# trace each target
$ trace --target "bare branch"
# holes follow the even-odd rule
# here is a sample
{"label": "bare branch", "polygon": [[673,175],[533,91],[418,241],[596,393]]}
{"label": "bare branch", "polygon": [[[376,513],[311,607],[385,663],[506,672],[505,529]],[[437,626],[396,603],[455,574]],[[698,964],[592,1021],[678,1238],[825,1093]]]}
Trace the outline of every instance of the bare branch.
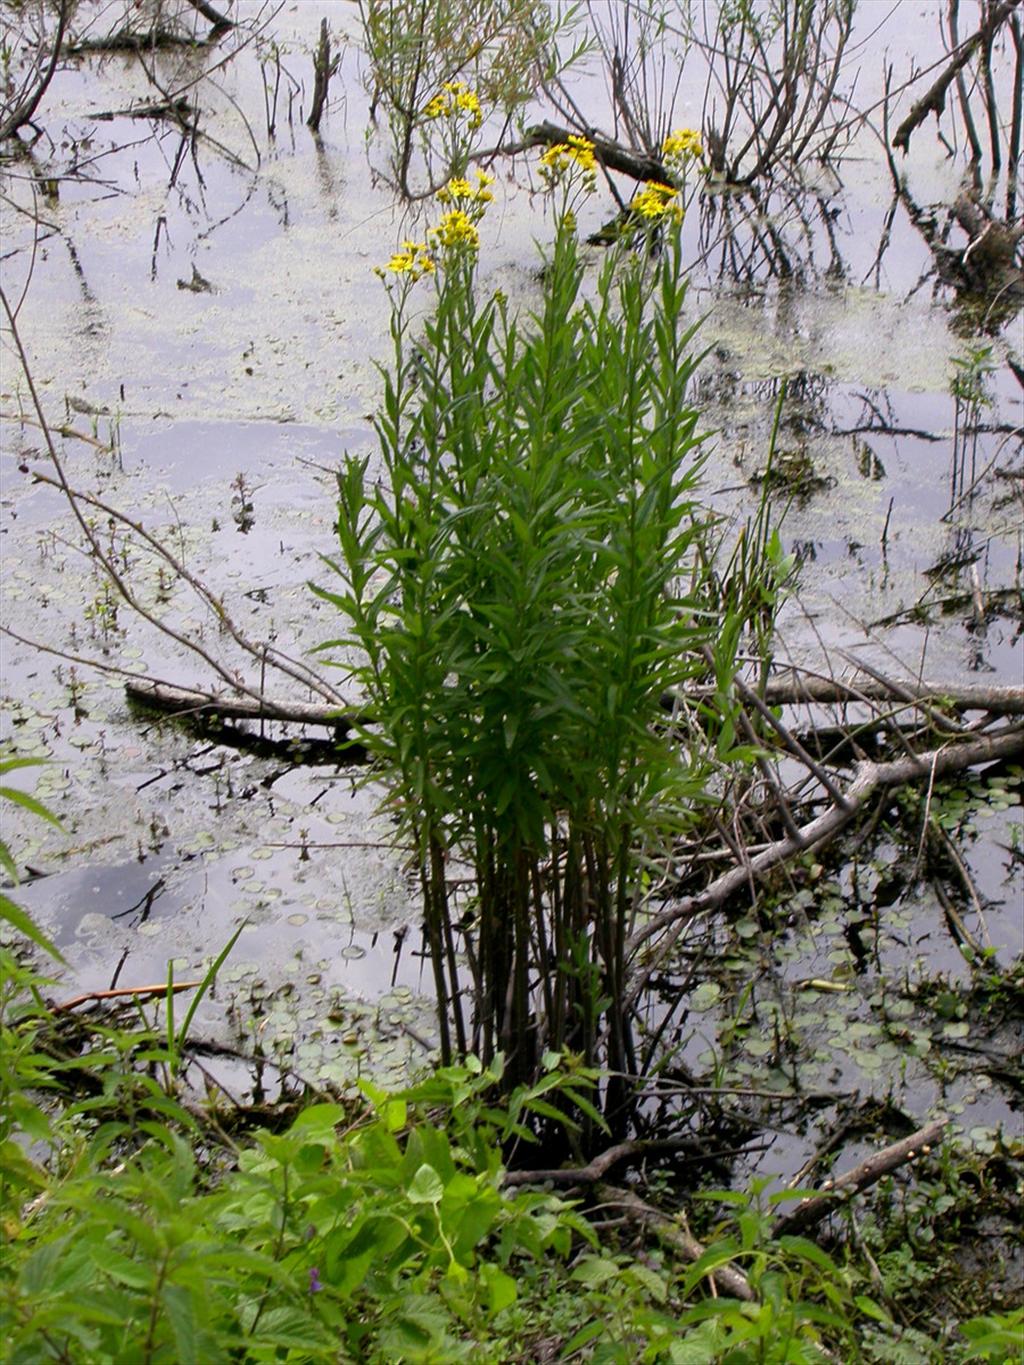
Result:
{"label": "bare branch", "polygon": [[906,153],[909,148],[910,137],[930,112],[940,116],[944,110],[947,91],[979,47],[992,39],[996,31],[1018,6],[1022,0],[1004,0],[998,4],[994,5],[977,31],[959,46],[949,64],[935,81],[921,100],[915,102],[907,116],[899,126],[892,138],[892,146]]}
{"label": "bare branch", "polygon": [[863,760],[856,766],[854,779],[845,790],[846,805],[831,804],[825,812],[801,827],[798,838],[790,836],[769,845],[744,865],[730,869],[697,894],[681,898],[667,910],[655,915],[631,937],[626,949],[633,958],[645,944],[665,930],[671,930],[651,960],[635,969],[634,978],[623,1008],[633,1008],[645,984],[672,947],[683,926],[695,917],[720,908],[753,877],[757,878],[784,861],[821,844],[838,834],[879,788],[928,778],[932,780],[977,764],[999,760],[1012,760],[1024,753],[1024,725],[1016,724],[987,736],[947,744],[922,755],[908,755],[884,764]]}
{"label": "bare branch", "polygon": [[844,1197],[848,1198],[871,1186],[885,1175],[921,1155],[926,1155],[934,1144],[939,1141],[948,1123],[949,1119],[939,1119],[916,1131],[909,1136],[885,1148],[826,1184],[821,1194],[806,1198],[798,1204],[794,1210],[777,1220],[772,1229],[772,1237],[778,1237],[804,1231],[821,1221],[840,1206]]}
{"label": "bare branch", "polygon": [[0,142],[12,136],[23,126],[30,121],[46,92],[55,72],[61,53],[62,42],[72,7],[72,0],[61,0],[58,16],[58,22],[48,64],[38,81],[35,88],[8,116],[0,126]]}
{"label": "bare branch", "polygon": [[[598,1186],[598,1194],[602,1202],[622,1209],[629,1218],[646,1230],[650,1230],[667,1246],[678,1253],[687,1261],[694,1262],[704,1255],[707,1248],[689,1233],[681,1217],[670,1218],[629,1190],[611,1186]],[[746,1277],[735,1266],[721,1265],[709,1273],[718,1290],[746,1302],[754,1302],[755,1295]]]}

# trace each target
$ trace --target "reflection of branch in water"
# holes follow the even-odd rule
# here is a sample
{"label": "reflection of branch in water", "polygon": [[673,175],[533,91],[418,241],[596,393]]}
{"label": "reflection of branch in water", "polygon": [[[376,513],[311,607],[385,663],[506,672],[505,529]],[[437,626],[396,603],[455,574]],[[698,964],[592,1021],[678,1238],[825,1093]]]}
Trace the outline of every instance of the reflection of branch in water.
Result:
{"label": "reflection of branch in water", "polygon": [[[944,19],[955,54],[944,71],[891,136],[889,122],[893,103],[891,66],[885,72],[885,97],[882,108],[883,144],[894,192],[931,251],[939,283],[952,289],[969,329],[996,331],[1024,305],[1024,270],[1020,267],[1024,226],[1016,218],[1017,179],[1022,131],[1024,56],[1018,0],[1001,0],[984,9],[982,26],[963,44],[958,39],[958,0],[950,0]],[[951,144],[940,125],[936,132],[952,158],[960,130],[969,156],[960,193],[953,204],[918,205],[895,161],[893,148],[907,152],[911,135],[930,112],[941,118],[950,86],[958,92]],[[995,36],[1005,25],[1014,46],[1010,124],[1000,115],[993,64]],[[1000,219],[993,202],[1005,168],[1005,215]],[[955,229],[967,238],[965,246],[950,244]],[[972,84],[969,89],[965,74],[973,61]]]}
{"label": "reflection of branch in water", "polygon": [[[750,286],[762,284],[773,278],[807,283],[818,278],[834,282],[849,275],[835,230],[838,212],[827,196],[794,188],[772,187],[765,195],[752,190],[742,195],[706,195],[701,202],[699,252],[711,271],[710,261],[717,256],[717,277]],[[829,258],[819,260],[815,251],[821,238],[819,223],[824,226]]]}
{"label": "reflection of branch in water", "polygon": [[160,214],[157,219],[151,255],[150,279],[155,282],[157,276],[157,259],[161,235],[168,235],[166,214]]}
{"label": "reflection of branch in water", "polygon": [[127,909],[110,916],[111,920],[118,920],[131,916],[139,915],[137,919],[130,919],[127,927],[136,929],[147,922],[151,913],[153,906],[163,893],[165,886],[165,880],[161,877],[151,886],[139,901]]}
{"label": "reflection of branch in water", "polygon": [[102,335],[108,330],[108,325],[102,305],[91,289],[75,245],[66,231],[60,235],[67,250],[71,266],[79,285],[86,312],[85,319],[81,328],[82,333],[91,337]]}

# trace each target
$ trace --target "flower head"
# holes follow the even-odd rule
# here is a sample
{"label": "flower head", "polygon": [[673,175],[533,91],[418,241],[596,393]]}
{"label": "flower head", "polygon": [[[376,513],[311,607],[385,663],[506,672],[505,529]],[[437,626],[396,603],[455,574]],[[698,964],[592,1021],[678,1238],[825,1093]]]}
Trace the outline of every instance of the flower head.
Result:
{"label": "flower head", "polygon": [[665,139],[662,148],[663,157],[670,166],[682,168],[688,160],[700,160],[703,156],[703,148],[700,131],[694,129],[677,129]]}
{"label": "flower head", "polygon": [[570,136],[566,142],[550,146],[540,157],[540,174],[550,187],[563,178],[581,172],[584,188],[589,192],[595,188],[597,164],[593,142],[581,136]]}
{"label": "flower head", "polygon": [[463,209],[453,209],[442,216],[438,226],[430,230],[428,235],[435,244],[443,248],[464,248],[475,252],[479,246],[479,232],[472,218]]}
{"label": "flower head", "polygon": [[432,97],[423,110],[423,116],[429,120],[444,118],[467,118],[469,129],[476,130],[482,125],[483,117],[479,97],[463,81],[446,82],[439,93]]}
{"label": "flower head", "polygon": [[482,171],[477,171],[476,176],[478,183],[475,187],[467,179],[460,177],[453,178],[437,192],[436,197],[442,204],[465,205],[484,205],[493,201],[494,196],[488,187],[495,182],[493,177]]}
{"label": "flower head", "polygon": [[386,268],[375,267],[376,272],[383,278],[388,270],[399,275],[409,275],[414,282],[423,275],[435,272],[435,263],[426,244],[405,240],[400,251],[393,254]]}
{"label": "flower head", "polygon": [[634,197],[630,206],[632,210],[651,223],[667,219],[678,224],[682,222],[684,215],[683,207],[679,199],[679,190],[675,188],[653,181],[648,181],[642,191]]}

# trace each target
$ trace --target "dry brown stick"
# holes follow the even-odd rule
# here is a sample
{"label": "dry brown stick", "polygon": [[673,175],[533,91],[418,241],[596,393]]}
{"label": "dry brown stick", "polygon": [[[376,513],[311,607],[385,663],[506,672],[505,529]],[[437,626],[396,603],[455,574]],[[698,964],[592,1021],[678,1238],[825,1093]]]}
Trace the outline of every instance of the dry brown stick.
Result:
{"label": "dry brown stick", "polygon": [[[51,431],[65,439],[75,439],[89,444],[98,449],[107,453],[113,453],[111,445],[103,442],[67,424],[51,426]],[[0,421],[16,422],[20,425],[32,425],[40,429],[40,422],[24,413],[14,414],[0,411]]]}
{"label": "dry brown stick", "polygon": [[941,1137],[948,1124],[949,1119],[940,1119],[929,1124],[901,1140],[881,1150],[836,1178],[820,1194],[803,1199],[791,1212],[779,1218],[772,1227],[771,1234],[774,1238],[804,1231],[821,1221],[837,1208],[837,1201],[851,1197],[874,1184],[883,1176],[921,1155],[926,1155],[930,1149]]}
{"label": "dry brown stick", "polygon": [[[678,1253],[688,1262],[696,1262],[706,1252],[706,1247],[690,1234],[681,1217],[672,1218],[641,1199],[631,1190],[600,1184],[596,1192],[603,1203],[621,1208],[632,1221],[651,1231],[667,1246]],[[754,1302],[755,1295],[745,1275],[734,1266],[721,1265],[710,1272],[710,1277],[720,1291],[746,1302]]]}
{"label": "dry brown stick", "polygon": [[846,808],[835,804],[800,828],[800,838],[787,837],[776,841],[742,866],[728,870],[700,892],[682,899],[650,920],[630,938],[626,951],[633,959],[641,947],[664,930],[671,931],[651,960],[637,967],[623,1008],[632,1009],[648,978],[668,953],[684,925],[695,917],[719,908],[753,876],[758,877],[782,862],[837,835],[878,788],[927,778],[935,779],[980,763],[1013,759],[1024,752],[1024,726],[1014,725],[995,734],[948,744],[922,755],[910,755],[882,764],[863,759],[856,767],[854,779],[845,790]]}
{"label": "dry brown stick", "polygon": [[565,1185],[594,1184],[602,1180],[613,1166],[631,1159],[672,1153],[692,1146],[692,1139],[641,1140],[637,1139],[620,1142],[605,1150],[585,1166],[543,1170],[520,1170],[506,1172],[502,1184],[507,1187],[547,1183]]}
{"label": "dry brown stick", "polygon": [[166,997],[169,988],[173,993],[200,988],[202,981],[193,981],[162,983],[129,987],[123,987],[86,992],[52,1006],[53,1012],[57,1013],[70,1011],[82,1004],[92,1001],[100,1002],[123,997],[147,998],[155,996]]}
{"label": "dry brown stick", "polygon": [[[890,689],[891,695],[919,706],[924,710],[930,721],[938,728],[952,734],[962,733],[965,727],[958,722],[953,722],[932,707],[929,699],[922,698],[913,690],[912,686],[902,681],[895,681],[863,660],[850,660],[871,677],[879,685]],[[839,651],[849,660],[850,656],[846,651]]]}
{"label": "dry brown stick", "polygon": [[786,748],[803,763],[826,790],[831,800],[838,805],[845,805],[845,798],[824,768],[813,759],[796,737],[782,723],[754,690],[737,677],[735,683],[740,696],[747,704],[751,705],[776,733]]}
{"label": "dry brown stick", "polygon": [[904,152],[908,152],[910,136],[931,112],[940,115],[944,110],[947,91],[979,46],[991,39],[999,27],[1019,4],[1021,0],[1003,0],[1002,4],[995,5],[989,13],[985,21],[974,34],[960,45],[949,64],[934,82],[921,100],[915,102],[906,118],[902,121],[892,139],[892,146]]}

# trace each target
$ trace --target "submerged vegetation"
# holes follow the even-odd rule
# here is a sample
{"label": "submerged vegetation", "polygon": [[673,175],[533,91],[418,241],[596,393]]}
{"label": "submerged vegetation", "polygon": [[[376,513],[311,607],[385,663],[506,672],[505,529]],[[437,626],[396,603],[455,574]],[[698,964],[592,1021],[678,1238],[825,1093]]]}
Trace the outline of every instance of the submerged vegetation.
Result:
{"label": "submerged vegetation", "polygon": [[[35,794],[2,785],[4,874],[38,882],[0,897],[0,1329],[12,1363],[449,1361],[752,1362],[1014,1361],[1024,1341],[1020,1278],[1022,948],[1002,909],[1021,894],[1022,689],[939,678],[897,632],[955,615],[972,672],[1019,657],[1021,594],[1019,425],[1001,421],[1000,376],[1024,374],[1001,330],[1020,308],[1023,27],[1019,0],[936,7],[943,45],[931,68],[881,71],[877,103],[857,95],[868,35],[854,0],[548,4],[533,0],[371,0],[316,16],[306,47],[280,37],[275,13],[183,0],[111,8],[81,0],[1,0],[0,134],[5,215],[25,229],[3,261],[5,416],[20,467],[71,511],[72,531],[47,530],[14,578],[42,621],[69,551],[88,563],[68,632],[42,646],[62,658],[52,746]],[[106,336],[74,212],[85,190],[136,192],[151,150],[170,173],[146,261],[154,288],[174,229],[188,222],[192,251],[237,216],[215,218],[208,158],[292,225],[284,189],[297,135],[310,138],[335,250],[346,205],[332,166],[331,129],[362,81],[373,203],[403,216],[358,238],[359,288],[380,281],[373,408],[302,513],[315,529],[296,553],[248,467],[193,519],[139,491],[127,384],[56,407],[49,358],[32,345],[34,299],[65,246],[83,306],[82,346]],[[165,980],[119,985],[135,943],[159,934],[163,871],[128,909],[85,916],[126,935],[109,987],[72,995],[40,965],[74,974],[81,945],[53,913],[25,821],[68,826],[69,858],[88,867],[107,834],[77,846],[77,778],[96,730],[104,784],[162,793],[138,842],[138,872],[174,841],[171,784],[203,775],[203,827],[176,855],[215,870],[213,824],[249,800],[255,813],[209,902],[220,951],[169,946]],[[880,290],[897,216],[925,250],[922,279],[947,298],[962,336],[948,357],[950,433],[900,425],[888,393],[849,390],[843,426],[832,377],[792,355],[745,376],[704,295],[717,275],[723,308],[797,310],[800,288]],[[945,444],[951,454],[937,560],[899,560],[893,494],[872,547],[841,504],[862,495],[834,454],[852,450],[865,489],[884,491],[899,439]],[[856,574],[907,583],[898,612],[858,629],[856,658],[836,652],[835,604],[796,616],[820,543],[804,537],[813,516],[857,527],[845,550]],[[371,927],[396,939],[390,993],[326,984],[333,962],[365,953],[354,932],[376,887],[330,880],[340,854],[368,847],[407,906]],[[92,715],[87,667],[129,684],[134,704],[187,713],[197,745],[140,781],[104,749],[106,727],[173,747],[136,712]],[[875,140],[894,198],[859,286],[841,254],[843,157]],[[282,893],[248,858],[312,886],[310,935],[285,971],[235,963]],[[226,257],[174,268],[173,303],[210,312],[188,332],[191,364],[237,290]],[[3,779],[35,778],[42,721],[14,690],[4,695]],[[961,183],[928,201],[903,163],[931,123]],[[202,564],[213,536],[244,544],[259,572],[228,600]],[[545,236],[530,258],[502,260],[498,248],[518,178]],[[351,785],[379,807],[369,841],[330,828],[317,808]],[[95,85],[125,79],[129,101],[77,123],[61,102],[96,61]],[[258,326],[232,363],[255,389],[281,289],[266,279]],[[281,626],[272,559],[306,579],[294,641]],[[317,795],[279,795],[302,763],[326,774]],[[247,60],[260,73],[256,117],[231,79]],[[408,1042],[401,1067],[384,1065],[386,1029]],[[404,1011],[403,950],[424,1009]],[[95,128],[111,124],[126,136],[98,151]],[[327,348],[302,362],[326,386]],[[293,725],[324,729],[317,742],[287,738]]]}

